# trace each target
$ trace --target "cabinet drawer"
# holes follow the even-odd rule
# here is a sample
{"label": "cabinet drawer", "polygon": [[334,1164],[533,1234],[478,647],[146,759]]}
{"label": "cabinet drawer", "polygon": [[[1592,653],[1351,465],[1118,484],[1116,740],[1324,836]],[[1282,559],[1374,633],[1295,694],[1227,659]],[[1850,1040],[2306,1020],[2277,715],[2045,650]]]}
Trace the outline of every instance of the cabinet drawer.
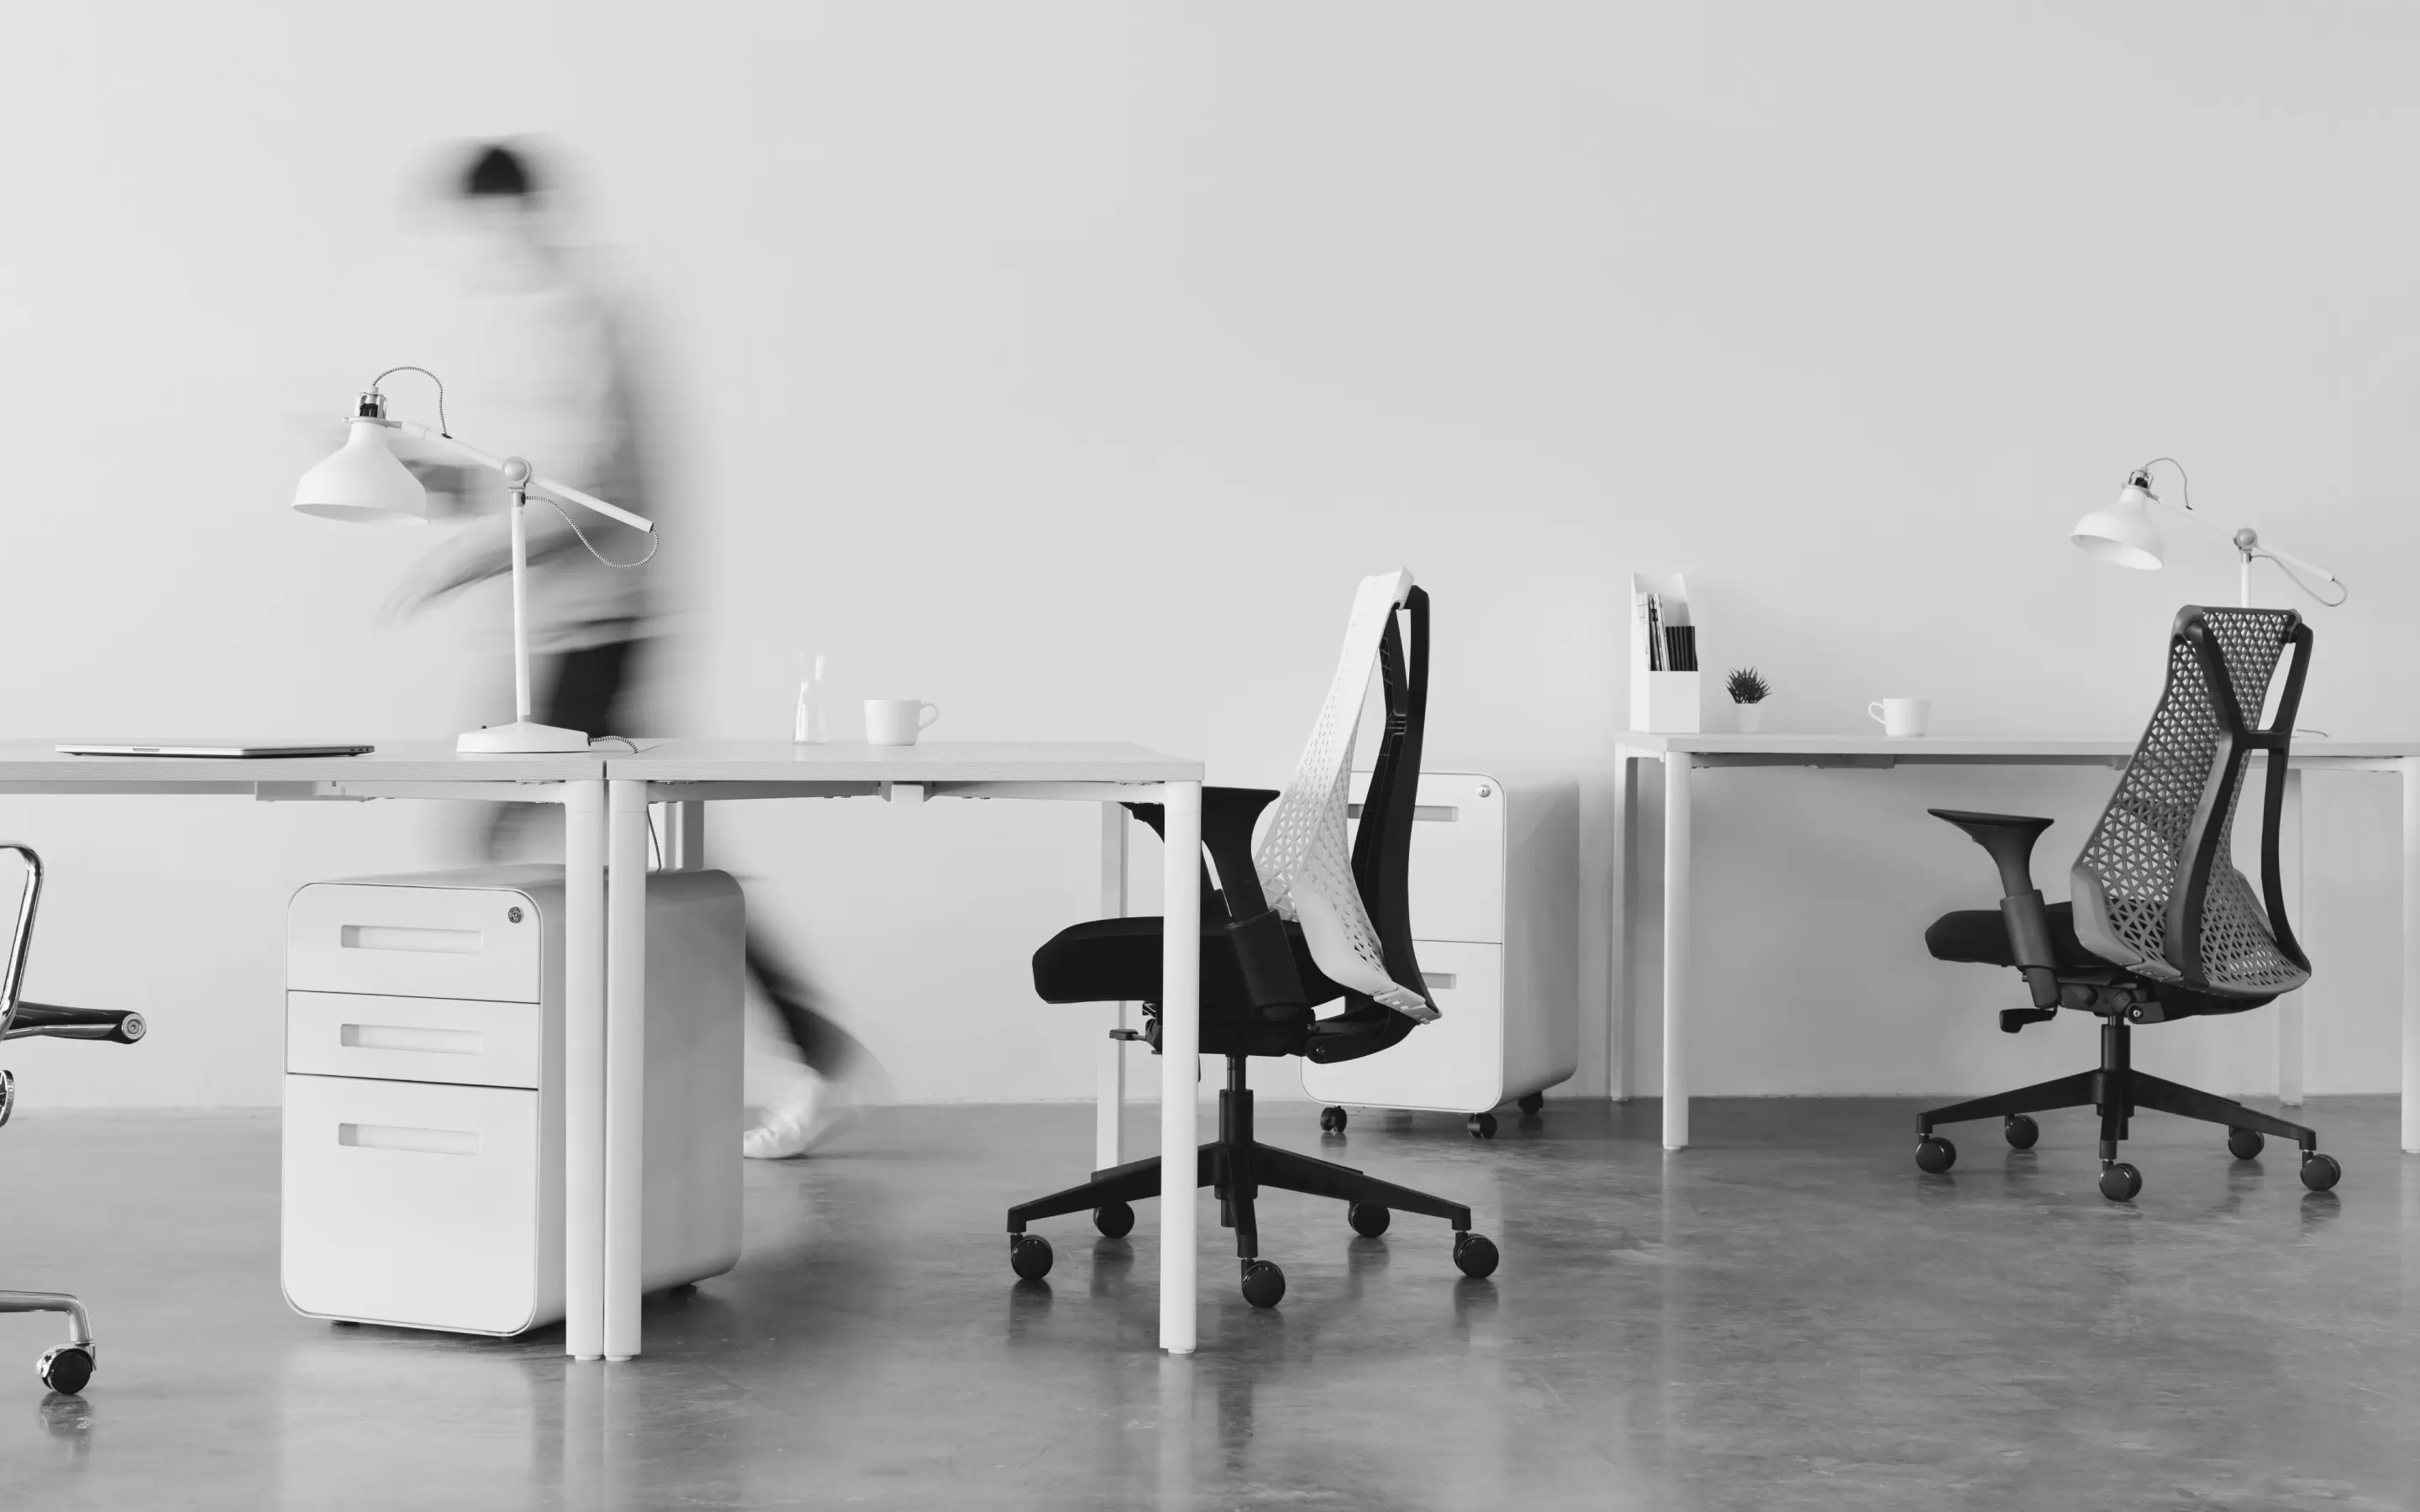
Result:
{"label": "cabinet drawer", "polygon": [[1492,945],[1419,940],[1413,949],[1441,1017],[1417,1027],[1400,1042],[1373,1056],[1328,1065],[1303,1062],[1301,1075],[1306,1093],[1319,1102],[1464,1113],[1492,1110],[1504,1097],[1503,948]]}
{"label": "cabinet drawer", "polygon": [[509,1335],[532,1325],[542,1309],[538,1276],[541,1219],[539,1094],[534,1091],[288,1074],[283,1132],[283,1279],[288,1303],[306,1315]]}
{"label": "cabinet drawer", "polygon": [[543,1011],[539,1004],[291,991],[287,995],[287,1070],[293,1072],[399,1081],[536,1088],[541,1085],[544,1045]]}
{"label": "cabinet drawer", "polygon": [[309,886],[297,892],[289,908],[288,987],[305,991],[529,1002],[540,1000],[545,932],[533,901],[504,887],[465,888],[332,883]]}
{"label": "cabinet drawer", "polygon": [[[1485,776],[1426,772],[1419,778],[1409,869],[1409,921],[1416,939],[1502,943],[1504,936],[1504,898],[1506,797],[1502,783]],[[1352,788],[1356,819],[1370,774],[1355,773]]]}

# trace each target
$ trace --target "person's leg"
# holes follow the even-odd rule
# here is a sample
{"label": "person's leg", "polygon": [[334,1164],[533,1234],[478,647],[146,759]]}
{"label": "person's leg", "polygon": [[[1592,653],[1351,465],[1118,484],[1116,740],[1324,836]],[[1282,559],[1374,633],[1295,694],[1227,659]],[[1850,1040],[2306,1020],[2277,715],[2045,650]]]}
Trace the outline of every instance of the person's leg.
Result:
{"label": "person's leg", "polygon": [[861,1044],[814,1007],[818,995],[800,971],[783,958],[771,940],[752,927],[747,938],[745,969],[777,1012],[807,1068],[826,1079],[844,1077],[860,1069],[869,1059]]}
{"label": "person's leg", "polygon": [[817,1008],[817,993],[803,973],[786,961],[765,933],[751,930],[746,946],[746,972],[777,1012],[804,1066],[783,1060],[760,1069],[775,1089],[765,1100],[757,1125],[743,1135],[742,1153],[752,1159],[782,1159],[803,1155],[855,1118],[861,1085],[876,1068],[862,1045]]}
{"label": "person's leg", "polygon": [[[636,640],[618,640],[544,656],[533,670],[535,679],[548,689],[539,717],[542,723],[594,733],[611,732],[624,708],[636,660]],[[489,804],[482,846],[485,856],[491,863],[558,848],[540,843],[556,815],[551,806],[526,804]]]}

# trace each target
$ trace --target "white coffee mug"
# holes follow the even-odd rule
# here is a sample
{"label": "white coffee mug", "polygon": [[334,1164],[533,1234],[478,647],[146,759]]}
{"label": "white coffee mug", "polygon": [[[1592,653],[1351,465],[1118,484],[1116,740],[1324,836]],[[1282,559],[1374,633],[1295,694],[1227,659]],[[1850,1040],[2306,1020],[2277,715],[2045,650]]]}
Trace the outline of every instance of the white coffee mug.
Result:
{"label": "white coffee mug", "polygon": [[867,741],[875,745],[911,746],[916,744],[921,731],[931,726],[938,718],[940,712],[937,704],[912,700],[869,700],[863,701]]}
{"label": "white coffee mug", "polygon": [[1892,698],[1873,702],[1867,706],[1869,715],[1883,724],[1886,736],[1894,738],[1918,737],[1926,734],[1929,722],[1930,701],[1926,699]]}

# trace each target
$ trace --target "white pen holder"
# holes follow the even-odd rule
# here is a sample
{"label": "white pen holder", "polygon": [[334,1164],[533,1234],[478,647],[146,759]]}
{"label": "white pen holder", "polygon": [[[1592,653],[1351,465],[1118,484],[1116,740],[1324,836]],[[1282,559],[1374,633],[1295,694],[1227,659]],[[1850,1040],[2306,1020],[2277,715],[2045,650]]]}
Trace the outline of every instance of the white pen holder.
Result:
{"label": "white pen holder", "polygon": [[1631,673],[1631,728],[1645,733],[1699,733],[1702,729],[1699,671],[1638,671]]}

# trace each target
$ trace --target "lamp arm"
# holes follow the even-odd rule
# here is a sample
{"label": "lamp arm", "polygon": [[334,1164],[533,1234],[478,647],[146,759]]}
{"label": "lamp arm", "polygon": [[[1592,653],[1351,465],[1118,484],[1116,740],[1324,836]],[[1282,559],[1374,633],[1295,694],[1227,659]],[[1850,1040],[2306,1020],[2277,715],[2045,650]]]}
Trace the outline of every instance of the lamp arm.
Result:
{"label": "lamp arm", "polygon": [[[2161,506],[2225,537],[2247,563],[2254,557],[2264,557],[2278,563],[2290,578],[2316,600],[2328,608],[2341,605],[2349,594],[2349,587],[2332,571],[2266,544],[2252,528],[2230,530],[2190,507],[2149,495]],[[2303,581],[2300,574],[2309,574],[2337,591],[2339,596],[2330,600]],[[2245,592],[2249,592],[2247,576]]]}
{"label": "lamp arm", "polygon": [[[640,531],[652,532],[655,528],[652,521],[544,476],[533,475],[527,485],[535,491],[567,500]],[[391,422],[408,435],[453,452],[499,473],[507,473],[506,460],[489,455],[442,432],[408,420]]]}

